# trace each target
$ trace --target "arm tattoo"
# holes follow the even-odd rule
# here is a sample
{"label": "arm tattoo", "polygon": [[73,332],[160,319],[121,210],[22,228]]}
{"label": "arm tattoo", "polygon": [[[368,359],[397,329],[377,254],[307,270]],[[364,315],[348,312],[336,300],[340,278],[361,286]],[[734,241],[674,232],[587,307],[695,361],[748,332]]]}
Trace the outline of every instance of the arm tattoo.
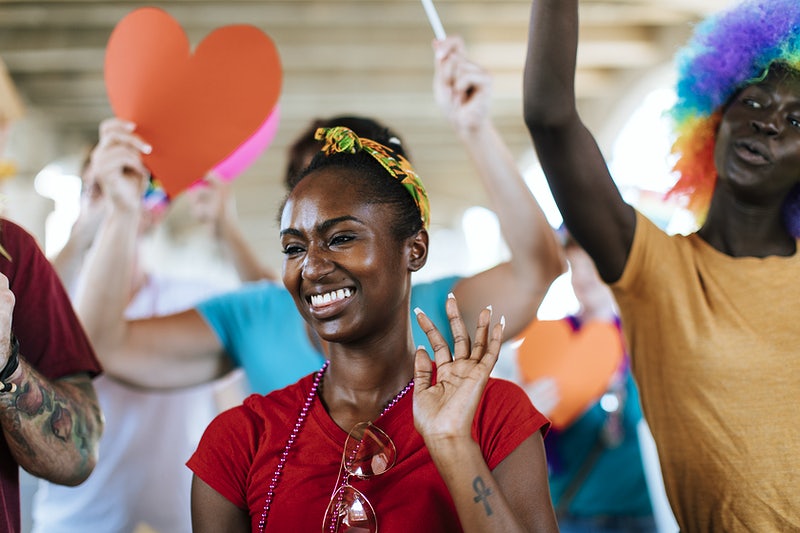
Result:
{"label": "arm tattoo", "polygon": [[54,469],[63,473],[73,472],[78,477],[84,474],[92,465],[102,424],[102,416],[95,401],[92,386],[88,380],[73,380],[69,378],[54,383],[47,380],[27,364],[24,376],[17,390],[1,402],[8,407],[2,409],[3,427],[9,445],[23,467],[35,470],[40,467],[47,471]]}
{"label": "arm tattoo", "polygon": [[486,487],[484,480],[478,475],[473,481],[473,488],[475,491],[476,495],[473,499],[475,503],[483,503],[485,513],[488,517],[492,515],[492,510],[489,504],[488,497],[493,494],[491,488]]}

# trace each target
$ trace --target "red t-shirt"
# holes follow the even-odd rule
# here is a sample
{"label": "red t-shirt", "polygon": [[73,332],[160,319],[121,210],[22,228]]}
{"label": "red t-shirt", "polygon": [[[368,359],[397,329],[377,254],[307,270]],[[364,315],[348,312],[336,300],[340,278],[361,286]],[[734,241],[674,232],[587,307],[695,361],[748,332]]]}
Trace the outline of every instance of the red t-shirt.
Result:
{"label": "red t-shirt", "polygon": [[[257,531],[269,485],[288,438],[313,382],[313,374],[288,387],[265,396],[251,395],[242,405],[220,414],[207,428],[197,450],[187,464],[197,476],[240,508],[249,510],[253,531]],[[374,422],[393,440],[397,450],[397,463],[384,474],[364,480],[351,479],[351,483],[373,504],[381,533],[403,533],[408,531],[459,532],[461,528],[453,501],[426,448],[422,438],[413,425],[412,394],[406,394],[388,413]],[[293,531],[320,531],[326,507],[337,482],[346,432],[336,425],[317,397],[290,452],[272,501],[266,530],[278,532]],[[546,431],[549,424],[546,418],[533,407],[526,394],[516,384],[491,378],[478,408],[473,425],[473,437],[479,443],[489,468],[493,469],[521,443],[537,431]]]}
{"label": "red t-shirt", "polygon": [[[12,324],[12,328],[20,343],[20,356],[47,378],[54,379],[71,374],[84,373],[94,376],[101,371],[100,365],[56,273],[40,249],[34,238],[17,225],[5,219],[0,219],[0,243],[12,258],[11,262],[0,254],[0,271],[9,279],[9,286],[15,297]],[[17,532],[21,530],[18,466],[12,457],[5,438],[0,438],[0,532]]]}

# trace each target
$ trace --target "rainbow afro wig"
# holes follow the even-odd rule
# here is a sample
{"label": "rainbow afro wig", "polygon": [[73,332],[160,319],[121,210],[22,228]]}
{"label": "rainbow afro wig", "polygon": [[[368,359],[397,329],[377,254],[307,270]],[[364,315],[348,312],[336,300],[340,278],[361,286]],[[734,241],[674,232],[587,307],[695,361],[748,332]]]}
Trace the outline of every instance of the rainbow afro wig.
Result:
{"label": "rainbow afro wig", "polygon": [[[705,218],[717,178],[713,155],[716,133],[722,114],[723,107],[738,90],[762,77],[772,63],[780,62],[800,72],[800,0],[745,0],[736,6],[709,18],[697,25],[693,37],[675,58],[678,77],[676,89],[677,100],[670,112],[676,136],[672,151],[678,157],[674,168],[679,179],[667,195],[684,197],[688,200],[687,206],[701,223]],[[784,218],[787,228],[793,236],[800,237],[800,187],[795,187],[784,205]]]}

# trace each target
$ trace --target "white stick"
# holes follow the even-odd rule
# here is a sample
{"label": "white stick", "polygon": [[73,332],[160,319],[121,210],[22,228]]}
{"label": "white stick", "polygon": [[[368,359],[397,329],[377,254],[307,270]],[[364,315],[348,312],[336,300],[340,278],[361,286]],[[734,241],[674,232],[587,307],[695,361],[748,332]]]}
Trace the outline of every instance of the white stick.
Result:
{"label": "white stick", "polygon": [[446,38],[446,34],[432,0],[421,0],[424,8],[437,40],[442,40]]}

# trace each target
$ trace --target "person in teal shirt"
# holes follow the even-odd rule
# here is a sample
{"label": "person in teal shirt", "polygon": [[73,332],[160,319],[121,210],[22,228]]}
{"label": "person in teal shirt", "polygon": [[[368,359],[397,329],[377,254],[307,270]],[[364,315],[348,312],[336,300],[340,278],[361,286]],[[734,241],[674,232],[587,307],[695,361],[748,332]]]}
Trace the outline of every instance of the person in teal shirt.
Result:
{"label": "person in teal shirt", "polygon": [[[551,419],[552,425],[545,439],[551,497],[561,533],[653,533],[657,530],[639,442],[638,427],[643,418],[637,388],[632,375],[615,302],[610,289],[599,277],[591,259],[563,227],[558,231],[564,242],[564,251],[569,263],[571,287],[579,306],[577,312],[556,320],[538,320],[522,333],[514,367],[518,372],[506,376],[522,386],[538,409]],[[578,402],[569,387],[560,387],[561,380],[548,375],[526,380],[524,368],[534,362],[556,368],[559,363],[583,369],[595,368],[598,360],[614,362],[608,368],[610,374],[592,376],[598,392],[596,397]],[[560,345],[547,339],[556,329],[569,332],[569,338]],[[594,336],[591,345],[583,334],[591,335],[601,330],[604,335]]]}

